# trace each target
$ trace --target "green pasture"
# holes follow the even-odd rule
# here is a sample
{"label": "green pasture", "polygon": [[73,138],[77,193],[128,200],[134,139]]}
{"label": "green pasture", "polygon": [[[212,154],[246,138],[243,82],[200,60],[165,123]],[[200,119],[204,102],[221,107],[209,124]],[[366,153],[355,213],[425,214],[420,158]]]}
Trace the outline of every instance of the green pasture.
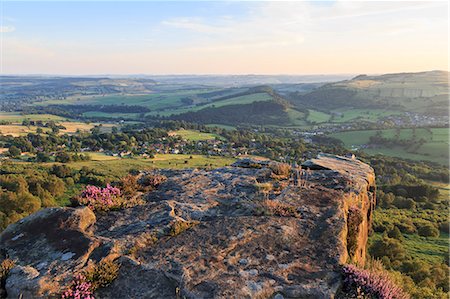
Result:
{"label": "green pasture", "polygon": [[191,141],[201,141],[217,139],[222,139],[222,137],[216,134],[208,133],[201,132],[196,130],[188,130],[183,129],[175,131],[169,132],[169,134],[174,135],[180,136],[182,138]]}
{"label": "green pasture", "polygon": [[66,118],[50,114],[25,114],[25,115],[18,112],[6,112],[0,111],[0,121],[5,121],[15,123],[23,123],[21,122],[25,120],[36,121],[61,121],[66,119]]}
{"label": "green pasture", "polygon": [[230,105],[245,104],[250,104],[254,102],[261,101],[268,101],[272,99],[270,95],[266,93],[256,93],[248,95],[239,96],[228,99],[215,102],[211,102],[206,104],[194,106],[175,108],[174,109],[168,108],[161,111],[152,111],[146,115],[154,115],[169,116],[173,114],[180,114],[188,112],[193,112],[201,110],[207,108],[216,108]]}
{"label": "green pasture", "polygon": [[90,112],[85,112],[84,111],[83,116],[89,118],[102,117],[106,118],[123,119],[139,119],[139,113],[111,113],[95,111],[88,111]]}
{"label": "green pasture", "polygon": [[309,110],[309,113],[307,119],[308,122],[312,122],[319,123],[328,122],[331,116],[331,115],[315,110]]}
{"label": "green pasture", "polygon": [[73,105],[134,105],[146,107],[152,110],[160,109],[177,108],[183,105],[181,101],[183,98],[192,96],[206,92],[215,91],[210,89],[189,89],[187,90],[182,90],[160,93],[154,93],[143,95],[136,95],[128,94],[122,95],[88,96],[72,97],[62,100],[48,100],[35,103],[33,104],[43,106],[52,104]]}
{"label": "green pasture", "polygon": [[[100,153],[88,153],[91,157],[92,160],[67,163],[65,165],[78,170],[85,166],[96,170],[110,177],[114,177],[118,179],[127,175],[130,170],[141,170],[159,168],[179,169],[192,168],[216,168],[226,166],[232,164],[237,159],[217,156],[192,155],[174,154],[158,154],[153,158],[134,157],[128,158],[113,157]],[[44,165],[61,164],[59,163],[44,163]]]}
{"label": "green pasture", "polygon": [[[413,257],[431,264],[439,263],[443,263],[446,255],[447,257],[449,252],[448,247],[448,240],[449,236],[441,232],[441,235],[437,238],[432,238],[422,237],[415,234],[403,234],[403,239],[402,244],[408,254]],[[382,234],[378,233],[374,233],[369,239],[369,244],[371,244],[382,238]]]}
{"label": "green pasture", "polygon": [[[419,145],[413,149],[400,146],[389,147],[381,145],[376,148],[365,148],[364,151],[370,154],[381,154],[389,156],[399,157],[414,160],[423,160],[435,162],[445,165],[449,165],[449,133],[447,128],[422,128],[418,129],[396,129],[382,130],[382,137],[390,139],[395,138],[398,140],[412,140],[416,141],[425,140],[425,144]],[[339,139],[344,143],[346,147],[353,149],[359,148],[363,145],[368,144],[371,136],[375,136],[378,130],[365,130],[361,131],[353,131],[334,133],[329,136]]]}
{"label": "green pasture", "polygon": [[345,122],[361,120],[362,121],[377,121],[378,119],[392,115],[401,114],[401,112],[397,111],[378,109],[338,109],[331,111],[334,115],[332,122],[344,123]]}

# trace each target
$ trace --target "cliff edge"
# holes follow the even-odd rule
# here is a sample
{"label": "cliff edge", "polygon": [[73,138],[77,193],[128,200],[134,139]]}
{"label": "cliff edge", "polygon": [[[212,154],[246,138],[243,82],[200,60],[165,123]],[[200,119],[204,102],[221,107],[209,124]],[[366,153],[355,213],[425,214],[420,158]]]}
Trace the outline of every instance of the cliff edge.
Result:
{"label": "cliff edge", "polygon": [[10,272],[4,286],[8,297],[45,298],[60,295],[77,274],[96,263],[115,260],[120,266],[118,276],[108,286],[97,289],[95,298],[333,298],[341,285],[341,265],[350,262],[364,264],[368,234],[375,202],[375,176],[372,168],[356,159],[327,155],[321,155],[303,164],[303,170],[274,162],[257,160],[240,160],[232,166],[213,170],[164,170],[157,172],[168,178],[157,189],[145,195],[145,203],[131,208],[95,214],[88,208],[51,208],[42,210],[8,227],[0,236],[2,255],[15,261],[16,265]]}

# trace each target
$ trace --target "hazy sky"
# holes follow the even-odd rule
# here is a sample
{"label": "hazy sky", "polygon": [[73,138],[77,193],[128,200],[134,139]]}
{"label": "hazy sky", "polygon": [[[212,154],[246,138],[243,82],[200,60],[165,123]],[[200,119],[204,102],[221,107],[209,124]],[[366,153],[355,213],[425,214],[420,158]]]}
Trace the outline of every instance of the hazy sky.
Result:
{"label": "hazy sky", "polygon": [[435,69],[448,70],[448,2],[349,1],[253,2],[89,2],[42,2],[0,1],[2,6],[1,19],[1,65],[3,74],[35,74],[39,73],[56,74],[296,74],[377,73],[431,70]]}

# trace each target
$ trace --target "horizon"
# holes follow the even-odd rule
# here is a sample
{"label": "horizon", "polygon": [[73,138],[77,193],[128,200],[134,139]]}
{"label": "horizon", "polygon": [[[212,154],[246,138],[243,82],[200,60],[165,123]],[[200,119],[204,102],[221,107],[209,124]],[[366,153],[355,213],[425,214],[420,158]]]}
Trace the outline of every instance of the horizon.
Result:
{"label": "horizon", "polygon": [[293,76],[312,75],[341,75],[419,72],[430,70],[448,71],[448,2],[442,1],[425,2],[321,1],[279,2],[144,2],[21,2],[3,1],[0,26],[2,55],[1,73],[11,75],[101,76],[110,75],[137,76],[193,75],[216,76],[239,75],[289,75]]}
{"label": "horizon", "polygon": [[390,74],[422,73],[433,72],[445,72],[450,73],[448,70],[435,69],[433,70],[427,70],[411,72],[402,71],[404,72],[380,73],[313,73],[295,74],[297,73],[288,74],[290,73],[261,74],[241,73],[243,74],[229,73],[224,74],[218,73],[201,73],[197,74],[193,73],[184,73],[176,74],[172,73],[162,74],[153,74],[149,73],[135,74],[132,73],[128,74],[113,73],[105,74],[62,74],[54,73],[56,74],[48,73],[49,74],[44,73],[16,74],[12,73],[6,74],[0,74],[0,77],[5,76],[24,76],[22,77],[31,76],[54,77],[104,77],[113,76],[118,77],[122,76],[127,77],[151,76],[158,77],[167,77],[171,76],[175,77],[202,76],[215,76],[219,77],[234,76],[299,76],[315,76],[319,77],[324,76],[358,76],[362,75],[373,76],[378,76]]}

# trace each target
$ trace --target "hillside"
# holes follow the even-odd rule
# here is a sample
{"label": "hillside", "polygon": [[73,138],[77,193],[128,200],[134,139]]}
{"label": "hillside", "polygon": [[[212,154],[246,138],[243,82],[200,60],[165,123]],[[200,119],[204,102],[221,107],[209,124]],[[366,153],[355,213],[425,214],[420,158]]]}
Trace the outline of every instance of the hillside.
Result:
{"label": "hillside", "polygon": [[[375,176],[372,168],[357,160],[328,155],[324,155],[305,163],[312,170],[300,186],[293,178],[294,171],[283,171],[283,164],[258,160],[240,160],[232,166],[209,171],[201,170],[165,170],[156,175],[167,177],[136,206],[105,212],[92,211],[88,207],[74,208],[49,208],[40,211],[7,228],[0,236],[1,252],[17,262],[5,281],[8,298],[39,298],[56,296],[69,287],[77,275],[97,269],[99,275],[92,278],[97,287],[94,298],[273,298],[335,298],[342,283],[342,265],[351,261],[364,266],[367,242],[375,200]],[[146,173],[144,179],[149,176],[155,178],[155,173]]]}
{"label": "hillside", "polygon": [[289,112],[292,105],[271,88],[267,86],[253,87],[246,91],[214,99],[212,103],[202,106],[196,111],[192,111],[170,116],[169,118],[175,120],[182,120],[192,122],[205,123],[203,124],[213,123],[231,125],[245,124],[268,125],[287,125],[291,124],[289,117]]}
{"label": "hillside", "polygon": [[313,91],[306,94],[296,93],[290,94],[290,100],[297,106],[302,107],[306,106],[327,112],[331,110],[343,108],[363,109],[368,108],[387,108],[402,111],[441,115],[448,112],[448,105],[449,73],[442,71],[428,71],[430,72],[410,73],[388,74],[377,76],[360,75],[352,79],[324,85]]}

